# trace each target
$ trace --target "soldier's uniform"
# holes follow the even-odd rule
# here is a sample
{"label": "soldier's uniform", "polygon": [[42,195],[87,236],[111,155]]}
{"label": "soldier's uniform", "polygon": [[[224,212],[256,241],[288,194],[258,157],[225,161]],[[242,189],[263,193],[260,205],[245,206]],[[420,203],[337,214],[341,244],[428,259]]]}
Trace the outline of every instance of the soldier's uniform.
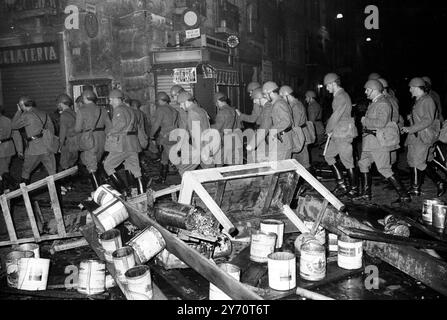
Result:
{"label": "soldier's uniform", "polygon": [[[151,127],[150,137],[154,137],[159,129],[158,140],[159,145],[161,145],[163,149],[161,157],[161,161],[162,165],[169,165],[169,156],[170,148],[175,141],[171,142],[169,138],[171,132],[178,127],[178,125],[180,118],[178,111],[174,108],[168,104],[157,106],[152,122]],[[183,129],[186,129],[187,125],[183,124]]]}
{"label": "soldier's uniform", "polygon": [[63,171],[72,167],[76,164],[79,155],[78,134],[75,132],[76,116],[75,112],[70,108],[68,108],[62,112],[60,116],[60,127],[59,136],[61,148],[60,166]]}
{"label": "soldier's uniform", "polygon": [[[304,128],[308,122],[306,110],[303,104],[297,99],[293,99],[290,103],[293,114],[294,127],[300,127]],[[297,160],[305,169],[309,169],[311,167],[309,153],[307,145],[305,145],[302,150],[298,153],[293,152],[293,159]]]}
{"label": "soldier's uniform", "polygon": [[309,105],[307,110],[308,116],[308,120],[314,123],[316,131],[317,139],[318,143],[324,140],[324,127],[322,119],[323,119],[323,111],[320,105],[317,101],[313,100],[312,101]]}
{"label": "soldier's uniform", "polygon": [[83,151],[81,153],[81,160],[82,162],[90,173],[95,173],[98,169],[98,164],[103,156],[104,152],[105,139],[107,130],[111,128],[111,122],[107,112],[105,109],[91,102],[83,105],[78,111],[76,117],[75,132],[77,133],[84,134],[93,129],[94,146],[91,150]]}
{"label": "soldier's uniform", "polygon": [[[11,161],[11,157],[16,154],[16,150],[21,153],[23,152],[22,140],[19,132],[15,130],[12,130],[11,120],[0,113],[0,180],[6,183],[10,184],[12,179],[9,174],[10,163]],[[3,183],[0,183],[0,194],[4,191],[2,187]]]}
{"label": "soldier's uniform", "polygon": [[[402,128],[404,124],[403,121],[402,117],[400,116],[398,100],[393,96],[389,94],[384,94],[384,95],[388,100],[392,108],[392,110],[391,121],[396,122],[394,123],[398,124],[399,128]],[[397,161],[397,150],[391,152],[391,165],[394,165]]]}
{"label": "soldier's uniform", "polygon": [[259,104],[255,103],[253,105],[253,110],[251,115],[241,114],[239,121],[255,124],[260,127],[262,120],[261,118],[262,110],[263,109]]}
{"label": "soldier's uniform", "polygon": [[143,150],[147,148],[147,138],[148,140],[145,121],[145,114],[140,109],[136,108],[130,107],[130,110],[134,112],[135,114],[137,125],[137,130],[141,136],[145,136],[145,139],[144,139],[146,143],[143,143],[143,145],[141,145],[142,141],[139,141],[142,149]]}
{"label": "soldier's uniform", "polygon": [[436,91],[432,90],[430,90],[429,94],[432,98],[436,106],[437,110],[437,117],[441,122],[442,123],[444,122],[444,118],[443,116],[441,99],[439,95]]}
{"label": "soldier's uniform", "polygon": [[13,130],[18,130],[25,127],[25,129],[27,140],[27,145],[24,156],[24,161],[22,171],[22,178],[25,182],[29,181],[31,173],[36,169],[39,164],[42,163],[50,176],[56,174],[56,162],[54,153],[49,153],[44,143],[42,137],[42,131],[44,128],[49,130],[54,135],[54,126],[49,116],[45,112],[33,107],[28,111],[23,112],[18,111],[15,115],[12,121],[12,126]]}

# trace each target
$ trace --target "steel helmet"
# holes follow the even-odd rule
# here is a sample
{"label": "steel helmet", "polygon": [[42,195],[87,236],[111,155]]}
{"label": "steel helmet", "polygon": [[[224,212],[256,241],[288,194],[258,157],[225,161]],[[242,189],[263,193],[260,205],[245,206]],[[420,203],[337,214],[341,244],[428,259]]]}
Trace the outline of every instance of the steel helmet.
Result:
{"label": "steel helmet", "polygon": [[133,99],[131,102],[131,107],[138,109],[140,108],[142,104],[139,100]]}
{"label": "steel helmet", "polygon": [[377,80],[381,78],[381,76],[377,73],[371,73],[368,78],[368,80]]}
{"label": "steel helmet", "polygon": [[73,101],[71,97],[64,93],[65,94],[60,94],[56,99],[57,104],[61,104],[60,103],[64,104],[68,106],[73,106]]}
{"label": "steel helmet", "polygon": [[285,85],[281,87],[279,93],[281,94],[279,95],[285,96],[290,95],[295,91],[289,86]]}
{"label": "steel helmet", "polygon": [[95,94],[93,90],[89,89],[85,89],[82,93],[82,97],[90,101],[95,101],[97,99],[97,95]]}
{"label": "steel helmet", "polygon": [[389,87],[387,80],[386,80],[382,78],[378,79],[378,80],[382,85],[384,89]]}
{"label": "steel helmet", "polygon": [[171,100],[167,93],[165,92],[159,92],[157,95],[157,101],[164,101],[169,103]]}
{"label": "steel helmet", "polygon": [[180,92],[184,91],[184,88],[179,85],[175,85],[171,88],[170,92],[171,96],[175,96],[179,94]]}
{"label": "steel helmet", "polygon": [[431,86],[432,84],[432,82],[430,78],[426,76],[422,77],[422,81],[423,79],[424,81],[425,82],[429,85]]}
{"label": "steel helmet", "polygon": [[264,98],[264,94],[261,88],[258,88],[254,90],[252,94],[252,98],[253,100],[256,99],[260,99]]}
{"label": "steel helmet", "polygon": [[226,94],[219,92],[217,92],[214,96],[214,100],[215,104],[218,100],[220,101],[224,101],[228,100],[228,98]]}
{"label": "steel helmet", "polygon": [[264,93],[270,93],[278,89],[279,89],[279,87],[276,83],[272,81],[268,81],[263,85],[262,89]]}
{"label": "steel helmet", "polygon": [[111,91],[109,95],[109,99],[123,99],[125,97],[122,91],[117,89],[115,89]]}
{"label": "steel helmet", "polygon": [[310,90],[306,92],[305,96],[308,98],[314,98],[314,100],[317,96],[315,92],[311,90]]}
{"label": "steel helmet", "polygon": [[252,92],[256,89],[261,88],[261,84],[257,82],[253,82],[249,83],[247,87],[247,91],[248,93]]}
{"label": "steel helmet", "polygon": [[194,98],[192,94],[186,91],[183,91],[179,93],[177,102],[180,104],[186,102],[186,101],[190,101]]}
{"label": "steel helmet", "polygon": [[425,87],[426,85],[426,84],[422,78],[421,78],[415,77],[417,78],[414,78],[410,81],[409,86],[412,87]]}
{"label": "steel helmet", "polygon": [[337,74],[333,73],[331,73],[327,74],[324,78],[324,85],[327,85],[332,83],[340,79],[340,78]]}
{"label": "steel helmet", "polygon": [[379,92],[382,92],[383,90],[383,85],[377,80],[371,80],[367,81],[364,87],[365,89],[369,88],[370,89],[375,90]]}
{"label": "steel helmet", "polygon": [[123,101],[125,103],[129,105],[131,105],[132,100],[128,94],[124,94]]}

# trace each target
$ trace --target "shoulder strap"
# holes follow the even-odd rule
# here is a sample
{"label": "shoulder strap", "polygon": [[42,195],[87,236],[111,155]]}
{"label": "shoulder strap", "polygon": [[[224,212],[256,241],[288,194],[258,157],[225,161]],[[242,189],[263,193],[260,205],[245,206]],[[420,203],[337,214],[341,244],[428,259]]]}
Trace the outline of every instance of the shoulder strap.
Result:
{"label": "shoulder strap", "polygon": [[94,130],[96,129],[100,119],[102,115],[102,111],[101,107],[99,107],[100,111],[100,113],[96,122],[93,129]]}

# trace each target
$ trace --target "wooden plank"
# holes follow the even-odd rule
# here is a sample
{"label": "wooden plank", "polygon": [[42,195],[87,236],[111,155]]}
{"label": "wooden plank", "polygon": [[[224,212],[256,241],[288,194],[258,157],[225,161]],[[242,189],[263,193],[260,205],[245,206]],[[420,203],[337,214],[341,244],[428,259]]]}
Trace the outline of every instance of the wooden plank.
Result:
{"label": "wooden plank", "polygon": [[[6,245],[13,244],[18,244],[17,240],[17,235],[15,231],[13,220],[10,211],[10,209],[7,198],[4,194],[0,198],[3,215],[8,232],[9,236],[9,240]],[[1,247],[1,242],[0,245]]]}
{"label": "wooden plank", "polygon": [[64,221],[56,188],[54,176],[50,176],[49,178],[48,176],[48,186],[50,198],[52,203],[52,207],[55,217],[57,225],[58,233],[61,237],[65,237],[67,233],[66,232]]}
{"label": "wooden plank", "polygon": [[301,233],[310,233],[310,230],[306,227],[304,223],[290,207],[291,206],[285,205],[283,207],[283,212],[286,217],[290,220]]}
{"label": "wooden plank", "polygon": [[31,201],[28,192],[27,186],[24,184],[20,184],[20,189],[22,193],[28,218],[30,222],[35,241],[40,243],[41,239],[41,238],[39,230],[34,214]]}
{"label": "wooden plank", "polygon": [[[78,167],[74,167],[72,168],[64,171],[57,174],[38,181],[31,184],[27,186],[29,192],[33,191],[40,188],[47,186],[48,182],[51,177],[56,181],[65,178],[74,174],[78,171]],[[5,195],[7,199],[11,199],[19,197],[22,195],[22,191],[19,189]]]}
{"label": "wooden plank", "polygon": [[43,233],[44,223],[44,218],[41,211],[38,201],[34,201],[34,208],[37,215],[36,214],[37,225],[40,233]]}
{"label": "wooden plank", "polygon": [[58,291],[52,291],[48,290],[44,291],[24,291],[11,288],[6,288],[2,287],[2,293],[13,295],[33,297],[37,297],[49,299],[68,300],[106,300],[110,297],[108,293],[103,293],[105,294],[87,296],[77,292],[78,291],[68,291],[64,290]]}
{"label": "wooden plank", "polygon": [[[40,239],[40,242],[51,241],[55,240],[68,239],[73,238],[82,237],[82,233],[78,232],[74,233],[70,233],[68,234],[64,237],[57,235],[42,235]],[[33,238],[28,238],[18,239],[14,242],[10,241],[4,241],[0,242],[0,247],[5,246],[7,246],[15,244],[22,244],[26,243],[35,242],[34,236]]]}
{"label": "wooden plank", "polygon": [[[177,185],[179,186],[172,186],[168,188],[162,190],[156,191],[153,192],[153,196],[155,200],[156,199],[167,195],[171,195],[176,193],[180,191],[181,187],[181,185]],[[139,204],[147,201],[147,196],[146,194],[142,194],[132,199],[132,203]]]}
{"label": "wooden plank", "polygon": [[296,289],[296,294],[308,299],[322,301],[335,300],[335,299],[319,294],[299,287],[297,288]]}
{"label": "wooden plank", "polygon": [[277,173],[273,175],[270,180],[269,187],[266,199],[262,213],[265,215],[268,211],[271,205],[273,198],[273,197],[278,186],[279,174],[280,173]]}
{"label": "wooden plank", "polygon": [[315,236],[322,219],[324,215],[325,214],[329,203],[328,202],[326,198],[323,202],[322,207],[312,228],[310,234],[311,232],[311,235]]}

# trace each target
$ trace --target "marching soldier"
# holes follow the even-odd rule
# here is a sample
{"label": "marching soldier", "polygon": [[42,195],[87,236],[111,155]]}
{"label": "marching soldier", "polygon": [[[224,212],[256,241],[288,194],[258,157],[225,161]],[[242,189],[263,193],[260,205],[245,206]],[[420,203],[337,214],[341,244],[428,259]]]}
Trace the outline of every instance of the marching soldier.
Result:
{"label": "marching soldier", "polygon": [[96,105],[97,97],[95,93],[89,89],[85,89],[82,94],[82,105],[76,114],[75,132],[80,135],[79,142],[79,146],[81,153],[81,160],[89,173],[93,189],[95,190],[99,187],[99,183],[97,173],[98,169],[98,165],[103,157],[106,132],[111,127],[111,122],[107,112],[104,108]]}
{"label": "marching soldier", "polygon": [[[289,86],[284,86],[280,88],[280,94],[286,101],[291,108],[292,111],[293,123],[295,127],[300,127],[304,130],[308,130],[307,125],[307,115],[306,110],[304,106],[298,99],[293,96],[293,89]],[[299,162],[305,169],[309,170],[311,166],[310,161],[308,149],[308,143],[306,142],[302,150],[293,150],[293,158]]]}
{"label": "marching soldier", "polygon": [[75,131],[76,115],[72,108],[73,108],[73,100],[66,94],[62,94],[57,97],[57,108],[60,114],[60,128],[59,132],[60,148],[60,166],[63,171],[68,169],[74,166],[78,159],[79,146],[78,145],[77,133]]}
{"label": "marching soldier", "polygon": [[136,117],[134,112],[123,103],[124,96],[121,91],[115,89],[109,93],[110,104],[113,108],[113,116],[111,128],[107,132],[105,148],[109,153],[104,162],[104,168],[106,173],[118,190],[124,191],[124,185],[115,173],[115,169],[124,162],[125,169],[131,172],[138,181],[139,189],[140,194],[144,193],[141,169],[138,154],[142,151],[140,143],[138,139],[138,126]]}
{"label": "marching soldier", "polygon": [[371,80],[379,80],[381,77],[381,75],[375,72],[371,73],[368,77],[368,81]]}
{"label": "marching soldier", "polygon": [[313,91],[307,91],[305,95],[307,104],[308,104],[307,114],[308,118],[309,121],[313,122],[316,129],[317,138],[317,142],[320,142],[324,140],[324,127],[322,119],[323,119],[323,111],[320,105],[316,100],[317,96],[315,92]]}
{"label": "marching soldier", "polygon": [[[259,126],[261,124],[261,120],[260,118],[262,111],[262,106],[261,106],[257,103],[253,103],[253,107],[252,114],[248,116],[249,115],[244,115],[245,120],[241,120],[249,123],[253,123]],[[256,90],[261,89],[262,91],[262,86],[257,82],[250,82],[247,87],[247,91],[251,99],[253,100],[253,95]]]}
{"label": "marching soldier", "polygon": [[442,106],[441,99],[438,93],[432,89],[432,79],[426,76],[422,78],[426,84],[427,90],[428,90],[428,94],[431,96],[435,103],[437,108],[437,114],[438,118],[441,122],[442,123],[444,122],[443,111]]}
{"label": "marching soldier", "polygon": [[[394,203],[411,202],[411,199],[399,180],[395,177],[391,167],[390,156],[390,152],[396,149],[399,145],[389,146],[383,146],[380,142],[376,135],[378,130],[383,130],[392,120],[392,114],[393,110],[389,101],[383,94],[383,86],[378,80],[370,80],[365,85],[365,92],[368,98],[372,102],[368,108],[366,115],[362,119],[362,123],[364,127],[363,143],[362,144],[363,149],[359,163],[359,166],[362,177],[362,191],[359,197],[354,199],[371,201],[372,195],[372,177],[370,170],[372,163],[376,164],[377,169],[381,175],[385,177],[396,190],[400,198]],[[396,132],[397,142],[399,134],[398,128],[396,125]]]}
{"label": "marching soldier", "polygon": [[232,137],[231,141],[227,141],[229,136],[233,134],[235,130],[240,128],[239,118],[236,111],[228,103],[228,97],[224,94],[219,92],[215,94],[214,99],[216,106],[218,110],[215,123],[215,124],[211,127],[219,132],[221,139],[221,153],[222,165],[239,165],[243,163],[243,152],[242,145],[243,143],[237,135],[234,142]]}
{"label": "marching soldier", "polygon": [[149,135],[151,140],[154,141],[158,138],[158,144],[162,147],[161,162],[161,168],[160,175],[157,182],[161,183],[165,183],[169,170],[169,155],[171,147],[174,143],[170,141],[170,133],[177,128],[179,119],[179,113],[170,104],[170,99],[166,92],[159,92],[157,96],[157,108],[153,117],[153,121],[151,125],[151,131]]}
{"label": "marching soldier", "polygon": [[54,135],[54,126],[49,116],[44,112],[38,109],[34,101],[27,97],[20,97],[18,105],[18,110],[12,121],[12,130],[18,130],[25,127],[27,147],[25,151],[24,160],[22,171],[22,178],[21,183],[30,184],[30,176],[40,163],[42,163],[46,169],[48,174],[52,175],[56,174],[56,162],[54,153],[49,152],[43,140],[43,130],[47,129]]}
{"label": "marching soldier", "polygon": [[139,137],[140,143],[143,150],[147,148],[148,144],[148,133],[146,130],[146,126],[145,124],[147,120],[146,121],[146,116],[143,111],[140,110],[141,105],[142,105],[140,101],[135,99],[133,99],[130,104],[130,108],[135,112],[137,118]]}
{"label": "marching soldier", "polygon": [[[328,73],[324,79],[324,84],[326,88],[334,97],[332,105],[333,113],[329,119],[326,127],[326,131],[329,141],[325,157],[326,162],[331,167],[337,182],[337,187],[334,191],[335,194],[344,194],[348,193],[348,196],[357,196],[358,192],[357,176],[354,163],[352,141],[358,135],[355,122],[351,115],[352,111],[352,106],[351,99],[347,92],[341,86],[341,82],[339,76],[333,73]],[[351,187],[350,191],[344,180],[342,171],[335,159],[338,154],[342,163],[348,171],[349,180]]]}
{"label": "marching soldier", "polygon": [[187,112],[180,107],[180,103],[178,102],[178,98],[180,93],[185,92],[184,88],[178,85],[175,85],[171,88],[170,93],[171,98],[170,101],[170,105],[177,111],[179,116],[178,123],[178,128],[187,130],[187,119],[188,117]]}
{"label": "marching soldier", "polygon": [[409,190],[410,194],[417,196],[421,196],[421,188],[425,172],[430,179],[434,181],[437,186],[437,196],[440,197],[445,194],[447,182],[442,179],[436,171],[434,164],[429,160],[432,155],[432,151],[433,145],[436,141],[439,134],[439,123],[437,123],[437,108],[433,99],[428,93],[428,89],[423,79],[419,78],[413,78],[409,84],[412,96],[417,99],[413,108],[412,113],[409,118],[412,125],[409,127],[404,127],[402,131],[409,134],[406,143],[408,146],[408,163],[411,169],[411,181],[412,185]]}
{"label": "marching soldier", "polygon": [[3,108],[4,107],[0,106],[0,195],[4,193],[7,189],[14,189],[17,187],[15,179],[11,176],[9,172],[10,168],[11,157],[16,154],[16,148],[19,153],[23,153],[23,149],[22,140],[20,135],[18,131],[12,129],[11,120],[3,115]]}

